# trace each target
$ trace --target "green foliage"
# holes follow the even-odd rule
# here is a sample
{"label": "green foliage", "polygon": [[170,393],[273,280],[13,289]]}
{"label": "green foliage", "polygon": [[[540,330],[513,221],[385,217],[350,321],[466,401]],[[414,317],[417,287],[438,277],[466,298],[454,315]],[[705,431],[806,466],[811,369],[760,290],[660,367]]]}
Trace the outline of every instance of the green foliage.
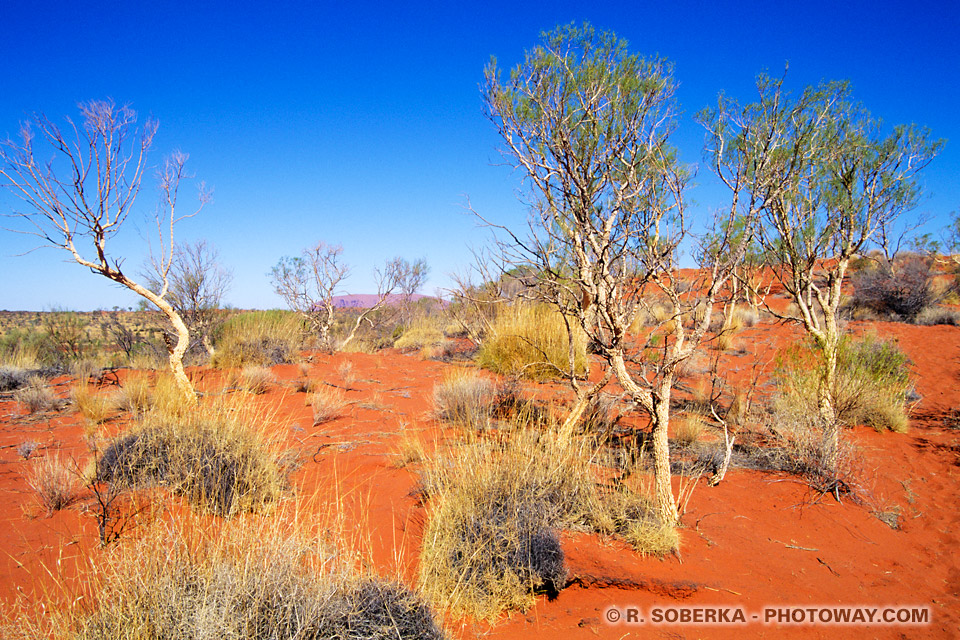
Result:
{"label": "green foliage", "polygon": [[[908,358],[893,342],[881,340],[871,334],[857,341],[845,336],[841,341],[838,352],[836,381],[830,395],[839,423],[850,425],[865,424],[879,431],[886,429],[898,432],[906,431],[908,423],[906,403],[912,388]],[[818,412],[818,391],[822,374],[823,360],[818,349],[807,344],[796,344],[783,351],[778,358],[775,375],[780,391],[781,401],[814,415]]]}

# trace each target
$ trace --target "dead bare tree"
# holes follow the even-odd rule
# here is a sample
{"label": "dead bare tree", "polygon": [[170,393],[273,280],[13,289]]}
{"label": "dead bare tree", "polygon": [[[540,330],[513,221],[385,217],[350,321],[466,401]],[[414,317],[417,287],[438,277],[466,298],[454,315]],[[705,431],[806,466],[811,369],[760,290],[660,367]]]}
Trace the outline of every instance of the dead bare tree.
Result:
{"label": "dead bare tree", "polygon": [[314,247],[304,250],[299,257],[283,257],[271,271],[271,280],[275,290],[291,308],[305,318],[318,336],[322,348],[331,351],[342,349],[354,340],[363,325],[373,327],[384,320],[378,314],[391,301],[391,297],[398,291],[411,296],[421,287],[428,271],[425,260],[419,260],[413,263],[398,257],[387,261],[384,267],[376,269],[377,298],[373,305],[361,311],[347,335],[338,344],[332,333],[336,315],[336,302],[334,298],[341,293],[341,284],[350,273],[350,267],[341,260],[342,246],[318,242]]}
{"label": "dead bare tree", "polygon": [[474,259],[471,266],[459,272],[450,274],[454,287],[446,291],[450,298],[450,303],[447,308],[448,315],[460,328],[461,332],[465,335],[478,347],[482,346],[487,336],[491,333],[498,306],[510,301],[517,292],[504,290],[506,280],[501,276],[507,270],[488,249],[471,249]]}
{"label": "dead bare tree", "polygon": [[888,135],[881,135],[880,124],[860,105],[852,101],[847,83],[833,82],[805,89],[799,97],[790,97],[783,89],[783,80],[761,75],[757,82],[758,100],[743,107],[722,95],[715,109],[703,112],[699,119],[708,131],[708,155],[712,168],[737,198],[751,197],[762,213],[755,236],[770,260],[773,276],[795,303],[795,312],[779,312],[767,307],[776,317],[801,324],[817,344],[822,358],[818,394],[818,403],[828,463],[834,464],[838,448],[837,413],[832,399],[842,333],[839,312],[843,297],[842,287],[851,259],[874,244],[883,243],[901,215],[916,206],[920,192],[917,175],[936,155],[943,143],[929,140],[929,133],[914,127],[897,127]]}
{"label": "dead bare tree", "polygon": [[[569,434],[593,397],[614,377],[633,404],[651,419],[656,513],[663,525],[675,525],[679,516],[671,482],[668,434],[671,394],[678,367],[694,354],[708,330],[714,304],[724,296],[734,267],[744,256],[746,235],[734,233],[733,220],[742,207],[737,203],[716,223],[711,243],[702,245],[701,270],[683,276],[679,269],[680,245],[691,234],[684,195],[691,172],[679,162],[668,141],[675,119],[674,84],[669,63],[657,58],[647,60],[627,52],[625,43],[614,35],[572,25],[549,32],[503,82],[495,60],[487,67],[483,91],[488,115],[504,141],[503,156],[523,174],[530,213],[527,232],[521,234],[494,224],[503,234],[498,246],[507,264],[524,267],[523,277],[534,285],[526,290],[559,310],[571,331],[582,330],[605,370],[598,384],[579,380],[571,366],[567,378],[579,399],[562,428]],[[642,314],[652,316],[655,303],[666,307],[666,316],[652,328],[638,333],[631,329]]]}
{"label": "dead bare tree", "polygon": [[[169,283],[167,300],[184,321],[191,335],[192,346],[199,345],[212,357],[215,351],[212,342],[212,335],[221,321],[221,302],[232,281],[232,273],[221,264],[217,249],[204,239],[192,243],[176,244],[173,251],[173,259],[168,275]],[[148,271],[145,275],[149,288],[155,291],[161,290],[163,285],[159,274]]]}
{"label": "dead bare tree", "polygon": [[342,245],[329,245],[321,241],[312,247],[302,251],[299,257],[283,257],[271,271],[271,281],[277,294],[281,296],[290,308],[298,313],[308,321],[312,330],[318,335],[321,348],[332,351],[334,347],[331,331],[334,323],[335,309],[334,297],[340,293],[340,283],[350,274],[350,268],[342,260]]}
{"label": "dead bare tree", "polygon": [[[122,270],[123,258],[110,255],[107,244],[124,226],[139,194],[150,148],[158,127],[157,121],[149,119],[138,127],[136,113],[127,106],[118,107],[110,99],[80,103],[81,119],[79,125],[67,117],[64,129],[41,114],[34,115],[31,121],[21,125],[19,141],[8,140],[0,146],[0,174],[5,180],[3,185],[24,202],[25,208],[12,211],[12,215],[28,222],[28,227],[19,232],[39,237],[45,245],[67,251],[77,263],[132,290],[160,309],[177,332],[177,341],[168,343],[170,369],[182,393],[191,399],[196,397],[181,363],[191,337],[184,321],[167,299],[174,258],[174,227],[178,222],[196,215],[209,200],[209,194],[201,183],[199,207],[186,214],[177,213],[177,199],[181,183],[189,177],[184,170],[188,155],[178,151],[166,158],[158,174],[161,202],[157,209],[155,219],[159,249],[151,254],[159,286],[155,290],[134,280]],[[37,158],[50,152],[53,159],[44,161]]]}

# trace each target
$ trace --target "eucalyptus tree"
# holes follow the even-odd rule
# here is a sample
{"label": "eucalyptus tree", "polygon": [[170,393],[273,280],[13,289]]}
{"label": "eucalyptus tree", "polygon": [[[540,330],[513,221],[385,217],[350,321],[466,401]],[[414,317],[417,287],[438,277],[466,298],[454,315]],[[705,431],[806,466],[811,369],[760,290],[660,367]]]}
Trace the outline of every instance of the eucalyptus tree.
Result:
{"label": "eucalyptus tree", "polygon": [[187,154],[177,151],[166,158],[157,173],[160,197],[155,216],[156,244],[151,251],[153,285],[136,281],[122,269],[124,258],[113,254],[107,244],[125,226],[139,194],[143,177],[148,167],[148,155],[159,124],[150,118],[139,126],[136,111],[108,100],[96,100],[79,104],[81,117],[79,123],[67,118],[63,127],[41,114],[22,124],[18,141],[9,139],[0,145],[0,174],[4,181],[2,185],[23,202],[23,208],[15,208],[12,214],[28,223],[20,232],[38,237],[43,245],[66,251],[76,263],[133,291],[157,307],[176,330],[176,342],[168,341],[169,363],[174,379],[185,397],[195,399],[194,390],[183,369],[183,358],[190,341],[189,330],[169,299],[172,270],[176,261],[174,230],[177,223],[198,213],[209,200],[210,194],[201,183],[198,207],[183,215],[177,209],[180,186],[189,177],[186,170]]}
{"label": "eucalyptus tree", "polygon": [[[679,517],[671,482],[668,434],[671,392],[678,367],[698,349],[710,325],[713,306],[724,293],[734,266],[743,258],[748,233],[734,233],[733,218],[743,212],[735,205],[716,222],[711,244],[701,246],[702,270],[684,277],[677,268],[682,244],[693,228],[685,197],[691,174],[668,141],[678,118],[672,67],[666,60],[629,53],[626,42],[610,32],[598,32],[588,25],[568,25],[541,35],[541,40],[505,78],[495,58],[487,66],[482,90],[487,114],[502,138],[501,154],[523,176],[523,195],[529,208],[528,229],[520,231],[493,224],[500,232],[499,250],[508,264],[530,266],[537,277],[527,292],[558,308],[571,332],[583,331],[604,369],[598,383],[590,384],[577,377],[572,356],[567,377],[578,398],[562,429],[569,434],[592,398],[614,377],[633,405],[650,417],[653,444],[656,512],[663,525],[674,525]],[[640,316],[650,316],[653,304],[666,305],[667,317],[649,331],[631,332]]]}
{"label": "eucalyptus tree", "polygon": [[827,463],[835,467],[838,448],[838,422],[833,396],[842,331],[839,314],[843,298],[842,288],[851,260],[871,246],[886,243],[896,222],[916,205],[920,196],[919,172],[938,154],[943,142],[931,140],[927,131],[915,126],[897,126],[887,133],[863,106],[852,100],[847,82],[825,82],[793,96],[783,90],[783,81],[762,74],[757,81],[757,100],[744,106],[721,94],[716,107],[702,112],[698,118],[707,130],[707,157],[714,171],[737,198],[753,198],[761,214],[754,234],[772,266],[772,274],[795,304],[793,310],[771,312],[786,320],[798,323],[812,336],[822,357],[817,393]]}

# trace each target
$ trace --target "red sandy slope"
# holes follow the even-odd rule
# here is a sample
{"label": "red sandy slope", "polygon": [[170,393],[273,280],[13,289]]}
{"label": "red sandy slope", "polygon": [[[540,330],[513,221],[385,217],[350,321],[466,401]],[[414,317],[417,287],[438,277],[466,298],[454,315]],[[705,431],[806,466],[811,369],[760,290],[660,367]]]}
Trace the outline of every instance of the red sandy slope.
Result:
{"label": "red sandy slope", "polygon": [[[960,327],[919,327],[888,323],[869,325],[880,334],[895,337],[914,363],[920,399],[908,434],[878,433],[860,427],[852,432],[863,454],[862,475],[878,511],[900,508],[902,528],[895,531],[869,513],[871,508],[816,495],[791,477],[733,469],[718,487],[697,485],[682,520],[682,558],[642,558],[621,543],[584,534],[565,534],[564,545],[573,582],[553,602],[542,598],[532,611],[511,614],[493,626],[457,619],[446,621],[453,637],[527,638],[736,637],[956,637],[960,622],[960,563],[956,556],[960,527],[957,493],[960,483],[960,432],[943,427],[942,417],[960,404]],[[293,479],[305,508],[325,511],[335,502],[381,572],[397,572],[413,584],[425,513],[414,496],[416,467],[396,468],[394,455],[401,430],[417,434],[430,446],[446,435],[430,416],[433,387],[451,366],[390,351],[375,355],[354,354],[316,355],[310,366],[310,377],[344,387],[351,406],[342,418],[313,428],[311,410],[287,382],[298,376],[294,365],[273,368],[281,383],[254,400],[274,410],[270,427],[304,462]],[[0,402],[0,597],[9,602],[21,593],[33,595],[52,585],[51,574],[66,576],[96,557],[96,529],[82,503],[48,518],[39,510],[22,477],[29,463],[17,456],[16,445],[29,439],[78,459],[87,455],[79,416],[25,417],[14,401]],[[815,605],[928,606],[932,622],[922,626],[823,626],[765,625],[751,619],[766,607]],[[724,367],[736,376],[748,376],[755,361],[769,361],[776,348],[797,337],[794,331],[767,324],[745,330],[738,338],[748,353],[724,355]],[[654,607],[740,607],[747,617],[747,625],[665,625],[648,620]],[[647,620],[643,625],[610,624],[604,620],[610,607],[637,607]],[[221,376],[214,372],[193,372],[202,387],[219,388]],[[341,378],[341,363],[352,362],[351,381]]]}

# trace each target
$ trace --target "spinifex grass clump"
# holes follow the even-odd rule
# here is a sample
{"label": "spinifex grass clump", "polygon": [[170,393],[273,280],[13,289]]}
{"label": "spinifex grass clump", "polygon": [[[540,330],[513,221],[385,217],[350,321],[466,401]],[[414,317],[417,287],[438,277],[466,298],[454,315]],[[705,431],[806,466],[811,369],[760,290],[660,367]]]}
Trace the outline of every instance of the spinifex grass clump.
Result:
{"label": "spinifex grass clump", "polygon": [[[564,372],[570,371],[570,341],[566,326],[561,315],[547,306],[520,303],[502,309],[482,345],[477,357],[478,364],[499,374],[516,375],[535,380],[546,380],[564,377]],[[581,376],[586,372],[586,340],[581,330],[575,329],[574,334],[574,373]]]}
{"label": "spinifex grass clump", "polygon": [[46,380],[37,376],[31,376],[24,385],[17,389],[15,393],[15,397],[17,401],[24,405],[29,413],[34,413],[56,409],[59,404],[59,400],[53,392]]}
{"label": "spinifex grass clump", "polygon": [[608,482],[614,470],[601,467],[597,445],[592,439],[564,439],[554,429],[523,423],[498,432],[496,439],[480,438],[469,444],[459,444],[447,453],[425,463],[421,482],[432,506],[423,539],[420,569],[420,589],[436,605],[492,620],[505,610],[529,608],[538,592],[555,592],[565,586],[568,578],[558,532],[564,529],[591,530],[627,540],[639,553],[661,555],[674,551],[679,543],[675,529],[658,523],[650,500],[625,482]]}
{"label": "spinifex grass clump", "polygon": [[433,503],[424,538],[420,569],[420,588],[434,603],[490,620],[506,609],[528,609],[537,591],[557,591],[566,585],[567,576],[558,530],[575,522],[584,522],[590,509],[591,485],[581,471],[570,465],[571,450],[552,436],[531,430],[515,432],[509,440],[460,446],[447,456],[433,461],[424,472],[424,486]]}
{"label": "spinifex grass clump", "polygon": [[439,640],[445,637],[428,607],[402,584],[370,575],[360,575],[333,549],[287,530],[288,523],[264,521],[254,518],[223,523],[212,533],[209,524],[190,518],[183,524],[171,523],[149,529],[143,537],[120,544],[99,563],[82,599],[73,607],[55,609],[50,621],[52,629],[36,629],[24,620],[23,637],[50,637],[60,640],[175,639],[368,640]]}
{"label": "spinifex grass clump", "polygon": [[[871,334],[859,340],[844,337],[839,346],[836,380],[829,392],[839,422],[849,426],[864,424],[880,431],[887,429],[898,432],[906,431],[908,424],[906,401],[912,387],[910,380],[909,359],[893,342],[881,340]],[[781,354],[775,374],[780,402],[817,414],[817,397],[820,376],[819,351],[806,345],[794,345]]]}
{"label": "spinifex grass clump", "polygon": [[225,406],[176,414],[150,413],[143,417],[141,424],[116,438],[106,446],[97,462],[97,480],[133,489],[150,486],[162,486],[188,498],[194,504],[218,514],[228,515],[243,511],[256,510],[276,500],[285,487],[285,479],[265,439],[253,426],[253,419],[241,410],[231,411]]}
{"label": "spinifex grass clump", "polygon": [[231,318],[225,323],[216,339],[216,351],[211,362],[212,366],[219,368],[243,367],[250,365],[270,365],[294,362],[303,343],[304,329],[303,321],[293,312],[272,310],[241,313]]}
{"label": "spinifex grass clump", "polygon": [[490,426],[493,415],[496,391],[494,383],[472,371],[457,368],[447,375],[434,389],[434,404],[437,417],[441,420],[471,429],[482,430]]}

